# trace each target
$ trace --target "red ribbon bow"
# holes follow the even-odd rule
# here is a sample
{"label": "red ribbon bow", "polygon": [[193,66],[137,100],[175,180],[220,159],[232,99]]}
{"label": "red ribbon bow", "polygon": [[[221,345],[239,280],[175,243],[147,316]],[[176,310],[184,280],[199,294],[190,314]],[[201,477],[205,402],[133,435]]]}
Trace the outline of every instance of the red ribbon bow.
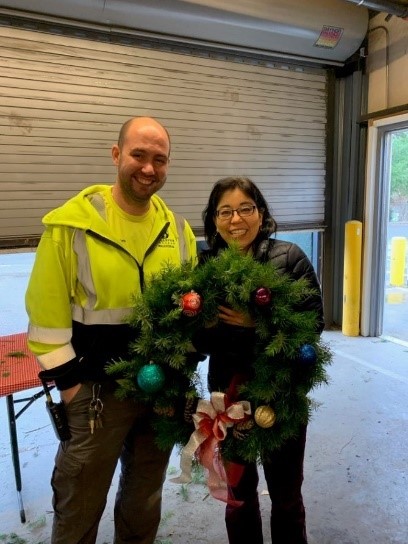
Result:
{"label": "red ribbon bow", "polygon": [[203,467],[208,470],[207,483],[212,496],[229,504],[237,505],[243,504],[228,497],[228,485],[235,486],[242,474],[243,466],[235,463],[224,463],[221,457],[219,443],[226,438],[228,428],[241,421],[246,420],[251,413],[250,403],[246,401],[230,402],[227,396],[223,393],[212,393],[209,400],[200,400],[193,418],[195,429],[188,442],[182,451],[180,465],[182,472],[180,476],[172,480],[177,483],[186,483],[191,482],[191,474],[192,460],[194,455]]}

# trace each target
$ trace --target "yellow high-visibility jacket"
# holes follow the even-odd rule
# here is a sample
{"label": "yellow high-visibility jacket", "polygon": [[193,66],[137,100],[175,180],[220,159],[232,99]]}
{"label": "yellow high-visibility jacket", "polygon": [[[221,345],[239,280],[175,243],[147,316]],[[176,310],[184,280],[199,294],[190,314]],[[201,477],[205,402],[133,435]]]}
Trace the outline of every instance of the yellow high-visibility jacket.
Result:
{"label": "yellow high-visibility jacket", "polygon": [[167,263],[178,265],[187,260],[196,261],[196,241],[190,226],[183,218],[173,213],[156,194],[151,198],[157,212],[143,262],[138,262],[112,233],[105,219],[105,203],[102,193],[108,189],[106,185],[90,186],[43,218],[45,229],[38,247],[26,294],[26,307],[29,318],[28,340],[30,349],[37,357],[45,378],[56,382],[58,389],[65,389],[88,379],[106,379],[104,368],[108,361],[127,357],[129,341],[134,340],[134,330],[123,321],[131,314],[133,297],[140,292],[151,274],[157,272]]}

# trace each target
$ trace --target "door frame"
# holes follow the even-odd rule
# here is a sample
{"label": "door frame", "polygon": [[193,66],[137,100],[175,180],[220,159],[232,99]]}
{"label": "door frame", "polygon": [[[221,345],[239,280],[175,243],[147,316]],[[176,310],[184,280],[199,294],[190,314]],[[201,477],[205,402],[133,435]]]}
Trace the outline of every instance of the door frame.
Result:
{"label": "door frame", "polygon": [[389,146],[387,135],[391,132],[408,127],[408,113],[370,121],[368,129],[367,142],[366,176],[363,237],[364,242],[362,260],[363,265],[362,270],[361,307],[360,332],[362,336],[378,336],[382,335],[385,280],[386,246],[386,239],[388,216],[389,194],[389,166],[388,161],[384,161],[385,152]]}

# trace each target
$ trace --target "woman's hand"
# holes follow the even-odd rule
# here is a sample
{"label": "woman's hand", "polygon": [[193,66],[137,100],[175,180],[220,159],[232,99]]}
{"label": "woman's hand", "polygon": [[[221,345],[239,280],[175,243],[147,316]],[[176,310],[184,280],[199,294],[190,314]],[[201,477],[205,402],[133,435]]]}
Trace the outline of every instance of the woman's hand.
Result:
{"label": "woman's hand", "polygon": [[250,315],[243,312],[240,312],[224,306],[219,306],[218,308],[220,311],[219,315],[219,319],[226,324],[244,327],[251,328],[255,328],[255,322]]}

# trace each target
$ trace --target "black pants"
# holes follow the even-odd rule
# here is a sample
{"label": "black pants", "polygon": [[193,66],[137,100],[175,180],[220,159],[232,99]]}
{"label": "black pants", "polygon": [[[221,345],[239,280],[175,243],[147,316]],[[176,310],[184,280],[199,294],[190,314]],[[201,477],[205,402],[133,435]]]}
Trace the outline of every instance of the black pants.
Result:
{"label": "black pants", "polygon": [[[307,544],[305,516],[305,510],[301,490],[303,479],[303,466],[306,437],[306,425],[297,438],[287,441],[282,448],[270,454],[268,460],[262,463],[272,505],[271,512],[271,535],[273,544]],[[262,526],[257,487],[259,479],[256,464],[245,464],[244,473],[237,486],[230,489],[230,493],[235,499],[245,501],[239,508],[227,505],[225,517],[229,544],[263,544]]]}

